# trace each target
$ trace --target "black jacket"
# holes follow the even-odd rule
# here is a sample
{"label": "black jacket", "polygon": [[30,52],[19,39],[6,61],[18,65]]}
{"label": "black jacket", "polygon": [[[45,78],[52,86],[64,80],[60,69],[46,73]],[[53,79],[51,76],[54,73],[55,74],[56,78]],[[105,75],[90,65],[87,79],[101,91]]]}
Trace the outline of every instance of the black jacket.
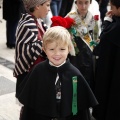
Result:
{"label": "black jacket", "polygon": [[119,120],[120,118],[120,93],[119,95],[120,87],[120,37],[119,39],[120,31],[120,17],[113,17],[113,23],[106,21],[103,23],[103,31],[100,36],[100,42],[98,46],[94,49],[94,54],[99,57],[97,60],[96,66],[95,79],[95,96],[96,96],[99,103],[100,104],[93,109],[93,113],[94,117],[98,120]]}
{"label": "black jacket", "polygon": [[25,13],[25,10],[22,0],[3,0],[3,19],[7,20],[16,21],[14,20],[19,20],[21,16],[21,13]]}
{"label": "black jacket", "polygon": [[29,73],[27,77],[24,81],[27,80],[27,81],[24,88],[19,96],[17,96],[20,102],[26,106],[27,106],[33,109],[38,113],[43,115],[53,117],[57,116],[56,103],[55,83],[56,77],[58,72],[61,83],[61,112],[60,110],[61,117],[65,117],[71,115],[72,111],[72,97],[73,91],[72,78],[73,76],[77,76],[78,77],[77,81],[77,101],[78,113],[80,116],[81,120],[88,120],[90,119],[88,113],[89,106],[90,107],[95,106],[97,103],[97,101],[91,90],[89,86],[79,71],[79,70],[74,67],[69,61],[69,60],[63,65],[59,67],[58,68],[50,65],[49,64],[48,60],[42,62],[34,67],[32,71]]}

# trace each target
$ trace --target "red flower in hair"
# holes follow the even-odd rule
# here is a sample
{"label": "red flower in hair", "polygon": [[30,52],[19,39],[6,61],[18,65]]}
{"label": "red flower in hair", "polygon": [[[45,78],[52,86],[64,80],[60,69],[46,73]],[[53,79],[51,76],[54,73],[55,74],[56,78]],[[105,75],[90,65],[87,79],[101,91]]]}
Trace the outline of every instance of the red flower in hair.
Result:
{"label": "red flower in hair", "polygon": [[71,17],[66,17],[64,18],[60,16],[54,16],[51,18],[52,24],[51,26],[53,27],[54,26],[61,26],[67,29],[68,29],[68,30],[72,36],[73,34],[74,36],[73,36],[71,37],[73,45],[75,50],[75,54],[78,54],[79,52],[79,48],[78,50],[77,45],[74,39],[74,37],[76,34],[77,32],[75,28],[71,26],[75,24],[75,23],[74,19],[70,18]]}
{"label": "red flower in hair", "polygon": [[75,23],[74,19],[70,18],[71,17],[66,17],[65,19],[67,23],[67,24],[66,28],[69,29],[74,23],[75,25]]}
{"label": "red flower in hair", "polygon": [[52,22],[52,26],[61,26],[67,29],[71,28],[71,26],[75,23],[74,19],[68,17],[64,18],[63,18],[60,16],[54,16],[51,18]]}

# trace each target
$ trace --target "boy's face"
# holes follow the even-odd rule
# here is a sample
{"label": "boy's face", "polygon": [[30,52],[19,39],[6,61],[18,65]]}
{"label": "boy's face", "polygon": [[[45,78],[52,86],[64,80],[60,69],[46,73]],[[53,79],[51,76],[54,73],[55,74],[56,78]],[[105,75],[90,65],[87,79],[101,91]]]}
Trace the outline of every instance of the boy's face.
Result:
{"label": "boy's face", "polygon": [[39,5],[37,8],[37,18],[45,18],[50,10],[50,1],[45,2],[43,5]]}
{"label": "boy's face", "polygon": [[119,8],[115,8],[117,7],[115,6],[110,3],[112,12],[112,14],[116,16],[120,16],[120,6]]}
{"label": "boy's face", "polygon": [[86,15],[86,14],[88,11],[88,9],[90,5],[90,0],[77,0],[76,3],[76,4],[78,8],[78,12],[82,15]]}
{"label": "boy's face", "polygon": [[64,44],[59,45],[55,42],[51,42],[53,43],[48,43],[45,47],[44,51],[46,54],[50,62],[56,66],[60,65],[65,61],[67,57],[69,52],[68,45],[64,45]]}

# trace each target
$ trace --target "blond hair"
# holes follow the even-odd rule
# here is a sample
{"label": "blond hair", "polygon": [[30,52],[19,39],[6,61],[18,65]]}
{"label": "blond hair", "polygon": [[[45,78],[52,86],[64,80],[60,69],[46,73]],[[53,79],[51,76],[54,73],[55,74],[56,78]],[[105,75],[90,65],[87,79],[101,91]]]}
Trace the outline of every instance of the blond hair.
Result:
{"label": "blond hair", "polygon": [[68,45],[69,51],[71,55],[75,56],[75,52],[71,38],[71,36],[67,29],[63,27],[59,26],[56,26],[52,27],[48,29],[47,30],[43,36],[43,47],[45,50],[46,45],[50,43],[55,42],[58,44],[56,45],[62,45],[63,44]]}

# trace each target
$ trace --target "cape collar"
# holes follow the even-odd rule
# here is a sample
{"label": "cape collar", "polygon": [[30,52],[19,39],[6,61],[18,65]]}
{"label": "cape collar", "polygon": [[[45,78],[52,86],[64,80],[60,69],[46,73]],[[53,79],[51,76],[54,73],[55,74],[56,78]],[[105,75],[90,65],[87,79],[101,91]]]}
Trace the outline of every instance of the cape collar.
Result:
{"label": "cape collar", "polygon": [[57,66],[52,66],[49,62],[48,58],[45,62],[45,64],[46,64],[48,69],[52,72],[59,72],[57,71],[64,72],[66,70],[68,70],[66,69],[70,66],[70,62],[69,59],[68,59],[58,67],[59,66],[55,67]]}
{"label": "cape collar", "polygon": [[54,64],[49,61],[49,64],[52,66],[59,67],[63,65],[66,61],[65,61],[61,64],[57,66],[53,65]]}

